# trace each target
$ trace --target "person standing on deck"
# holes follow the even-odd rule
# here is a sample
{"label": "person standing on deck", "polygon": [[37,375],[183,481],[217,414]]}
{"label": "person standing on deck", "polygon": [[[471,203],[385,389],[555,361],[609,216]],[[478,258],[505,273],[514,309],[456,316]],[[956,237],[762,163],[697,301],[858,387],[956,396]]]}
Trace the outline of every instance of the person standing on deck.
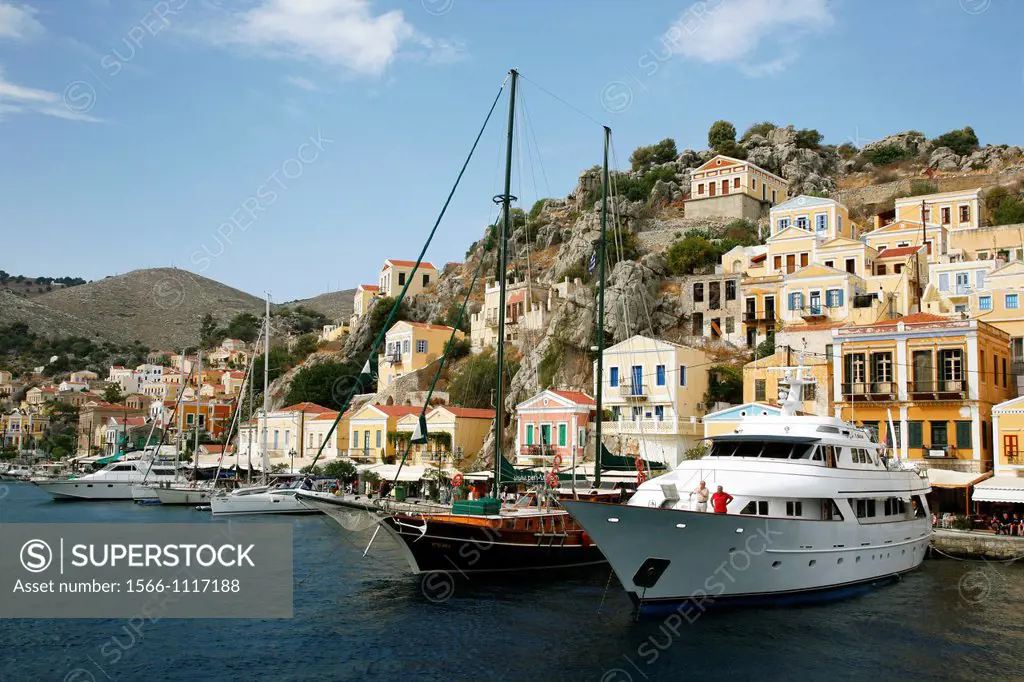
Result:
{"label": "person standing on deck", "polygon": [[723,490],[723,486],[719,485],[716,492],[710,497],[714,513],[719,514],[727,514],[727,505],[732,502],[734,498]]}
{"label": "person standing on deck", "polygon": [[699,485],[699,486],[694,492],[697,498],[696,505],[696,510],[700,512],[706,512],[709,498],[710,496],[710,490],[706,487],[706,483],[703,479]]}

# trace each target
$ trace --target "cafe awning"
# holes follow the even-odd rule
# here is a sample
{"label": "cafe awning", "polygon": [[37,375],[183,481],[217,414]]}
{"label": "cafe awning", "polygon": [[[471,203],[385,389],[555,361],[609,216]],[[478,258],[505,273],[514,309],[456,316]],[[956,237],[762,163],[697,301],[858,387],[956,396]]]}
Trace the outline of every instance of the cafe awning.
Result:
{"label": "cafe awning", "polygon": [[1024,478],[1013,475],[1000,475],[987,479],[975,487],[972,497],[973,501],[986,502],[999,502],[1024,503]]}
{"label": "cafe awning", "polygon": [[979,473],[961,472],[943,469],[933,468],[929,468],[927,471],[929,483],[933,488],[964,488],[970,486],[975,485],[991,476],[991,472]]}

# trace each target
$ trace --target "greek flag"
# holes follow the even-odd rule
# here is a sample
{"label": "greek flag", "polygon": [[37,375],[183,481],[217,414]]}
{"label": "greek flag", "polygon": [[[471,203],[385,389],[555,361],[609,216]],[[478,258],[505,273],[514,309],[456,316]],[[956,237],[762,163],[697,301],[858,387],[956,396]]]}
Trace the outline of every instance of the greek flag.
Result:
{"label": "greek flag", "polygon": [[589,273],[593,273],[597,263],[597,257],[595,253],[591,255],[589,263]]}

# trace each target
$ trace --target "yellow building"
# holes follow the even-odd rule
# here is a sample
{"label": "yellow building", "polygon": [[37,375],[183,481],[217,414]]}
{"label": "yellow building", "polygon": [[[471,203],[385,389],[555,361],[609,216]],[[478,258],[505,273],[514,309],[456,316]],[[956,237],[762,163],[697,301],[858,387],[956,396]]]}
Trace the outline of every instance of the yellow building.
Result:
{"label": "yellow building", "polygon": [[[451,337],[453,329],[447,326],[414,322],[400,321],[390,328],[385,337],[385,352],[378,360],[378,392],[383,391],[401,376],[421,369],[443,355],[446,345]],[[463,331],[455,331],[455,339],[460,340],[465,338]]]}
{"label": "yellow building", "polygon": [[[743,400],[747,403],[767,403],[777,405],[780,401],[780,390],[784,391],[788,390],[789,382],[800,363],[799,353],[780,350],[774,354],[746,364],[743,369]],[[815,383],[805,384],[803,392],[803,404],[800,411],[810,414],[825,416],[833,413],[833,404],[831,392],[833,367],[831,360],[821,356],[803,357],[804,379],[813,379]]]}
{"label": "yellow building", "polygon": [[[409,463],[418,466],[438,466],[443,469],[451,467],[459,469],[473,461],[481,451],[483,444],[493,427],[495,412],[490,409],[479,409],[442,405],[431,408],[426,414],[427,432],[427,444],[412,444]],[[411,436],[415,431],[422,407],[415,412],[401,417],[397,423],[397,430]]]}
{"label": "yellow building", "polygon": [[980,320],[946,318],[927,313],[919,313],[901,319],[841,327],[833,330],[833,396],[836,417],[877,428],[884,427],[891,415],[896,431],[894,440],[908,459],[928,461],[929,466],[983,474],[992,463],[991,423],[993,406],[1008,399],[1013,389],[1009,374],[1009,335]]}
{"label": "yellow building", "polygon": [[950,255],[956,255],[964,260],[987,260],[1000,259],[1004,262],[1017,261],[1024,261],[1024,245],[1021,235],[1022,225],[1002,225],[1004,226],[983,227],[975,229],[954,231],[950,233]]}
{"label": "yellow building", "polygon": [[975,229],[987,223],[987,213],[985,203],[981,195],[982,189],[977,189],[947,192],[895,199],[895,220],[915,222],[920,226],[923,208],[924,222],[940,225],[951,230]]}
{"label": "yellow building", "polygon": [[19,451],[32,449],[41,446],[46,437],[47,430],[49,426],[49,418],[42,415],[15,410],[8,414],[0,414],[0,449],[11,448]]}
{"label": "yellow building", "polygon": [[423,408],[413,406],[377,405],[367,404],[352,413],[348,421],[349,434],[348,441],[349,445],[348,456],[354,461],[362,463],[381,463],[395,458],[399,419],[405,416],[420,413]]}
{"label": "yellow building", "polygon": [[796,227],[809,232],[826,240],[841,237],[856,240],[859,236],[859,227],[850,219],[847,207],[835,200],[807,195],[800,195],[773,207],[770,214],[772,235],[781,232],[790,227]]}
{"label": "yellow building", "polygon": [[[380,270],[378,291],[379,295],[394,298],[400,294],[416,265],[415,261],[388,259]],[[431,263],[423,261],[420,265],[410,283],[407,295],[412,296],[423,292],[436,281],[438,272],[435,266]]]}
{"label": "yellow building", "polygon": [[353,301],[353,312],[349,322],[354,325],[357,320],[369,310],[370,302],[379,295],[380,289],[379,285],[360,284],[356,289]]}
{"label": "yellow building", "polygon": [[759,219],[765,212],[766,208],[786,200],[788,184],[784,179],[749,162],[721,155],[717,155],[691,172],[691,185],[690,196],[685,205],[687,218],[714,216]]}
{"label": "yellow building", "polygon": [[865,234],[864,239],[869,246],[879,252],[889,249],[904,248],[924,245],[926,253],[925,258],[928,263],[939,263],[947,254],[950,247],[950,233],[948,227],[927,223],[923,231],[920,220],[915,221],[899,220],[883,226]]}
{"label": "yellow building", "polygon": [[662,462],[671,467],[680,461],[686,449],[694,446],[701,435],[700,418],[706,411],[704,400],[709,384],[709,370],[713,362],[705,351],[661,340],[636,335],[604,350],[603,407],[611,412],[612,421],[601,423],[606,446],[615,447],[619,454],[638,455],[648,460]]}

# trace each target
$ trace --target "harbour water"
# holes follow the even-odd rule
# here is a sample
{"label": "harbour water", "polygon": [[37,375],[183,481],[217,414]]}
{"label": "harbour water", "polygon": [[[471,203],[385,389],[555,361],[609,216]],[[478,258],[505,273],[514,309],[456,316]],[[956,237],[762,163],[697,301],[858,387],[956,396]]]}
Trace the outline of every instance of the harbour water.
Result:
{"label": "harbour water", "polygon": [[[294,531],[294,618],[287,620],[162,620],[131,630],[122,619],[0,620],[0,680],[130,681],[347,680],[601,680],[605,682],[690,679],[1000,679],[1024,679],[1024,567],[1019,563],[931,561],[896,584],[844,602],[795,608],[707,612],[691,622],[652,617],[635,623],[627,597],[604,570],[574,579],[511,585],[457,583],[450,595],[444,587],[423,588],[387,537],[378,537],[365,559],[362,555],[371,533],[348,533],[324,516],[235,518],[230,523],[288,523]],[[97,522],[222,523],[192,509],[102,502],[55,503],[31,485],[7,483],[0,505],[0,523]]]}

